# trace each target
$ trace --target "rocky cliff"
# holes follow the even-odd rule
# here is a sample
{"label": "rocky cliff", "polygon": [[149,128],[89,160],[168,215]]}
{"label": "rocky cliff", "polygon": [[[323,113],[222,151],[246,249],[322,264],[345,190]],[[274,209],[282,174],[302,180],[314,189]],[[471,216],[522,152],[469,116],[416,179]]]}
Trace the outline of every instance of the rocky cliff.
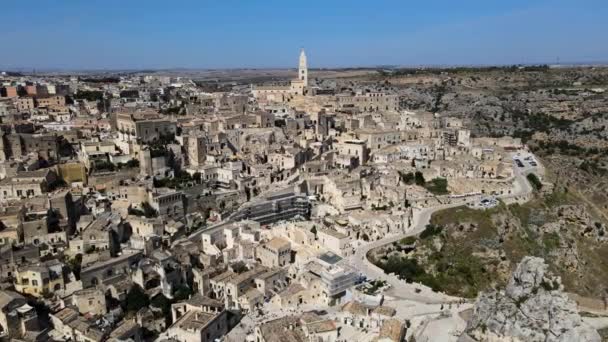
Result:
{"label": "rocky cliff", "polygon": [[575,341],[601,342],[601,339],[597,331],[585,324],[580,317],[575,303],[567,297],[563,290],[560,278],[554,276],[547,270],[548,266],[541,258],[525,257],[517,267],[504,290],[497,290],[480,294],[476,302],[473,314],[461,339],[463,342],[471,339],[479,341],[552,341],[558,342]]}

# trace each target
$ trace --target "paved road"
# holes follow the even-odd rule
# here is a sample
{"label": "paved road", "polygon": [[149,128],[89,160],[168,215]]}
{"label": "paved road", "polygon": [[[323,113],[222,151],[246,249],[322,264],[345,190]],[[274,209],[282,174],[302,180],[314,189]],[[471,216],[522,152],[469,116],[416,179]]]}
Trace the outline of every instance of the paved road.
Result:
{"label": "paved road", "polygon": [[[367,253],[372,249],[389,244],[409,236],[414,236],[421,233],[429,222],[432,214],[438,211],[464,205],[478,198],[465,200],[452,204],[447,204],[429,208],[419,209],[415,208],[413,215],[412,226],[405,233],[389,236],[380,240],[374,241],[358,248],[354,255],[347,260],[357,271],[366,275],[368,279],[381,279],[386,281],[391,285],[391,289],[386,294],[399,298],[430,304],[446,303],[460,300],[460,298],[453,297],[440,293],[434,292],[426,287],[413,284],[409,284],[395,276],[385,274],[384,271],[372,263],[367,258]],[[504,199],[518,197],[526,195],[530,193],[532,189],[525,176],[530,170],[520,170],[515,166],[514,173],[513,190],[511,194],[497,196]]]}
{"label": "paved road", "polygon": [[[401,234],[389,236],[380,240],[374,241],[366,245],[359,247],[349,261],[356,270],[365,275],[369,279],[381,279],[386,281],[391,285],[391,289],[388,294],[398,298],[422,302],[428,304],[432,304],[448,302],[458,300],[457,298],[447,296],[413,284],[409,284],[395,276],[385,274],[383,270],[370,262],[367,258],[367,253],[372,249],[389,244],[409,236],[414,236],[421,233],[429,222],[432,214],[437,211],[459,206],[467,203],[465,201],[457,204],[443,205],[437,207],[422,209],[415,209],[413,216],[412,225],[408,232]],[[420,289],[420,293],[416,293],[416,288]]]}

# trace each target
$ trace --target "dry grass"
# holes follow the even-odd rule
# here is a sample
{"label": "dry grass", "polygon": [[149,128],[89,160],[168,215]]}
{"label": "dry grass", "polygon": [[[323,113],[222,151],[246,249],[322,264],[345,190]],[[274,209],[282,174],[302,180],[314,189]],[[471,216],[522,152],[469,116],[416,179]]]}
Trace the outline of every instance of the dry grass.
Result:
{"label": "dry grass", "polygon": [[[479,252],[488,251],[488,244],[496,243],[498,249],[503,250],[512,268],[525,256],[531,255],[544,258],[549,264],[551,269],[562,277],[566,290],[585,296],[600,296],[608,285],[608,245],[600,244],[588,238],[578,237],[576,243],[578,248],[580,271],[575,273],[554,262],[554,254],[565,237],[555,233],[537,234],[529,225],[535,222],[540,224],[557,220],[556,216],[551,213],[552,209],[558,206],[569,204],[581,204],[580,200],[572,193],[560,192],[537,198],[523,205],[501,205],[489,210],[476,210],[465,207],[454,208],[435,213],[430,223],[445,227],[442,237],[444,244],[439,254],[433,253],[424,267],[431,270],[443,267],[446,260],[452,260],[454,264],[466,264],[471,271],[472,280],[464,283],[461,276],[444,276],[440,277],[446,292],[456,295],[470,296],[474,291],[486,289],[491,286],[500,285],[504,279],[504,275],[478,271],[481,266],[500,262],[495,258],[479,258]],[[506,215],[519,220],[520,225],[499,242],[498,232],[492,218],[497,215]],[[433,249],[432,242],[425,242],[423,248]],[[472,223],[475,228],[471,228]]]}

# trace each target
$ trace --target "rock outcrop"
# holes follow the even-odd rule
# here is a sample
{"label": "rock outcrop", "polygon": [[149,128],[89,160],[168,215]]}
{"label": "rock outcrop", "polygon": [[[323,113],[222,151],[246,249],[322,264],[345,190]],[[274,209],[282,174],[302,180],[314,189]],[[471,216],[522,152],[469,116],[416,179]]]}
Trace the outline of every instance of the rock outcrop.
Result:
{"label": "rock outcrop", "polygon": [[547,271],[548,267],[541,258],[525,257],[517,267],[505,289],[481,294],[478,298],[474,308],[473,314],[467,325],[462,341],[466,341],[471,339],[479,341],[529,341],[562,342],[572,341],[591,342],[601,342],[598,332],[583,322],[577,310],[576,303],[569,299],[563,291],[560,278],[552,275]]}

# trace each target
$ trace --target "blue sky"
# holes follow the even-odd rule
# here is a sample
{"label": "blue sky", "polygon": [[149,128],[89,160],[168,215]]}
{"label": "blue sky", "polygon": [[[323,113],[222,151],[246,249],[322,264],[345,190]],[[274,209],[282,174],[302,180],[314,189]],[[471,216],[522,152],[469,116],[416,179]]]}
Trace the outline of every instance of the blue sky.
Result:
{"label": "blue sky", "polygon": [[3,1],[0,13],[4,30],[0,35],[0,68],[39,68],[95,69],[112,68],[191,68],[296,67],[299,47],[305,47],[312,67],[367,66],[387,64],[395,65],[474,64],[505,64],[555,62],[558,57],[564,62],[608,62],[608,0],[573,1],[557,0],[429,0],[422,1],[354,0],[293,1],[289,0],[231,0],[167,1],[111,0],[97,1],[57,0],[31,0],[27,1]]}

